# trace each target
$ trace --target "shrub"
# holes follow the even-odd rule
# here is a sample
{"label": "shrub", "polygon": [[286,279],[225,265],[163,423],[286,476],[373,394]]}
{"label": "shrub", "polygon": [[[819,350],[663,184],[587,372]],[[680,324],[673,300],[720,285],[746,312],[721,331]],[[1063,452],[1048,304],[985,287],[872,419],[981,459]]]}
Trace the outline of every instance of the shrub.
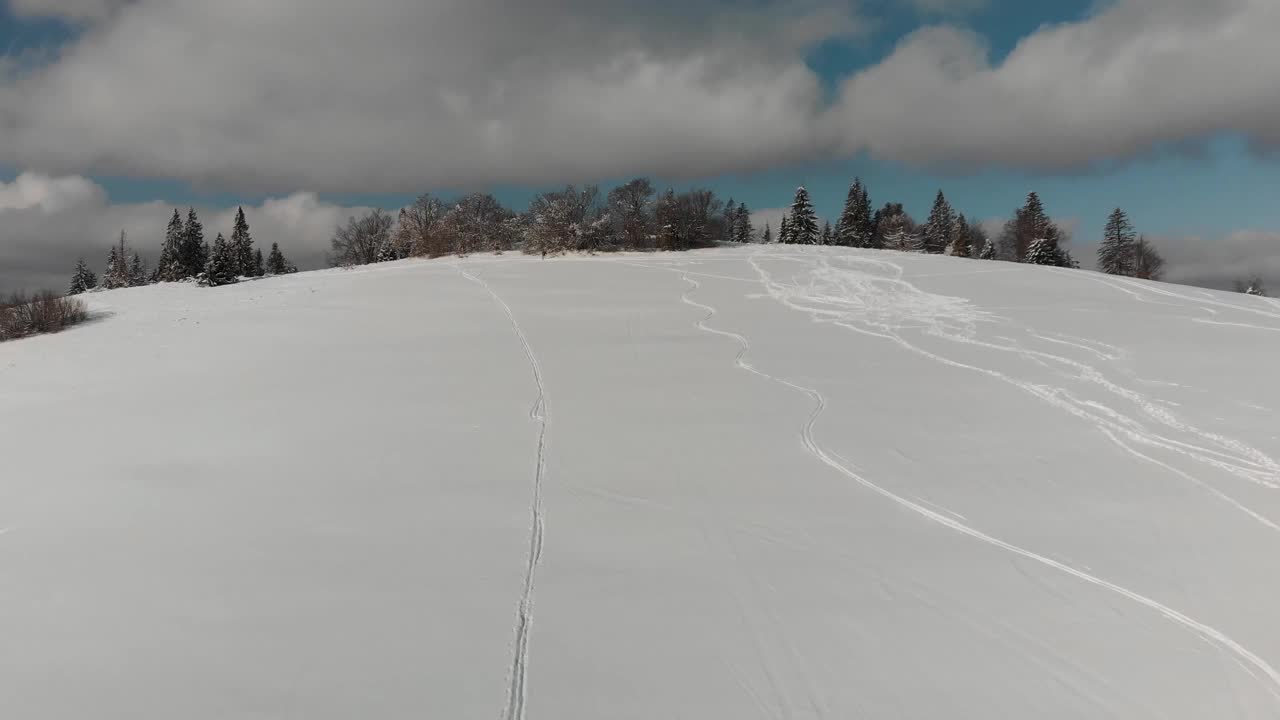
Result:
{"label": "shrub", "polygon": [[82,322],[88,318],[87,306],[78,298],[61,296],[51,291],[43,291],[30,297],[17,293],[0,302],[0,341],[9,340],[36,334],[57,332],[72,325]]}

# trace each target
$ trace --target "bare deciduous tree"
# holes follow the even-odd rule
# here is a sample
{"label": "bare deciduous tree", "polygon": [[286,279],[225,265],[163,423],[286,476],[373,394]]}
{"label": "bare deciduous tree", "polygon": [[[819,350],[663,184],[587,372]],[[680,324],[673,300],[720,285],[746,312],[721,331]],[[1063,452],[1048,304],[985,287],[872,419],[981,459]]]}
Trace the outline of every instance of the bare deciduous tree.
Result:
{"label": "bare deciduous tree", "polygon": [[331,241],[331,252],[328,259],[332,266],[349,266],[376,263],[379,249],[388,242],[393,223],[392,217],[380,209],[376,209],[359,218],[351,217],[345,225],[338,226]]}

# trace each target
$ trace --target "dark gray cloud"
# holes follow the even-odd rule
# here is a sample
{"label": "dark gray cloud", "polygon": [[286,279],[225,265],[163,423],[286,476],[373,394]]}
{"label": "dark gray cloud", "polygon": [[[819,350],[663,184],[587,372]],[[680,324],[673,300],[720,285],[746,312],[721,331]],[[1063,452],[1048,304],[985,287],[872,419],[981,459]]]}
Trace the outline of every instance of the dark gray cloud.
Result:
{"label": "dark gray cloud", "polygon": [[[1181,143],[1232,129],[1265,146],[1280,142],[1280,99],[1273,87],[1280,65],[1272,40],[1280,30],[1280,4],[1272,0],[1114,0],[1080,22],[1045,27],[1024,38],[1008,57],[993,65],[981,36],[946,24],[918,30],[881,62],[843,81],[833,104],[804,58],[824,40],[868,32],[853,0],[651,0],[544,0],[516,3],[499,0],[275,0],[269,4],[196,0],[10,0],[20,12],[90,19],[87,32],[50,62],[35,69],[0,71],[0,145],[0,163],[62,174],[119,174],[168,177],[250,191],[404,192],[446,186],[577,181],[634,173],[692,178],[859,152],[920,165],[995,165],[1057,170],[1138,154],[1160,143]],[[975,0],[901,0],[926,15],[953,15],[982,5]]]}
{"label": "dark gray cloud", "polygon": [[1169,281],[1231,291],[1236,281],[1260,276],[1273,292],[1280,291],[1280,232],[1248,230],[1240,230],[1219,238],[1185,237],[1151,237],[1169,263],[1165,279]]}
{"label": "dark gray cloud", "polygon": [[275,0],[269,3],[208,2],[204,0],[136,0],[95,25],[53,63],[0,81],[0,163],[58,173],[160,176],[258,191],[403,192],[442,186],[582,180],[626,172],[685,177],[720,171],[748,170],[818,155],[823,143],[814,128],[824,97],[818,78],[804,64],[804,52],[821,41],[858,30],[849,0],[704,0],[633,3],[628,0],[550,0],[516,3],[499,0]]}

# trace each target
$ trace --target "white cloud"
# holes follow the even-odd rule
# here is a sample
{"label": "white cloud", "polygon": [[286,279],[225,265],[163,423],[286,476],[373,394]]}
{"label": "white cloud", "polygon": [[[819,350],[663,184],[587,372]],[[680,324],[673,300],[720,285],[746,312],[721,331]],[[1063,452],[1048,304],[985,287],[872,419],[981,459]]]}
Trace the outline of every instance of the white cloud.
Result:
{"label": "white cloud", "polygon": [[47,214],[60,211],[67,208],[102,201],[102,189],[90,180],[77,176],[55,178],[43,174],[27,172],[20,175],[11,183],[0,182],[0,211],[13,210],[38,209]]}
{"label": "white cloud", "polygon": [[[124,229],[132,247],[153,261],[158,252],[173,206],[161,201],[112,205],[101,187],[82,177],[48,177],[25,173],[12,183],[0,183],[0,293],[16,290],[63,289],[78,256],[84,256],[96,271],[100,270],[110,246]],[[365,212],[368,208],[339,206],[323,202],[313,193],[298,193],[284,197],[266,199],[261,205],[244,207],[256,243],[265,250],[276,241],[288,257],[305,269],[322,266],[334,226],[345,221],[348,216]],[[196,206],[210,241],[219,231],[229,235],[236,208]]]}
{"label": "white cloud", "polygon": [[837,107],[827,121],[840,128],[842,153],[868,150],[878,156],[921,165],[953,164],[962,167],[993,164],[1036,169],[1080,168],[1101,161],[1136,155],[1160,143],[1179,143],[1222,131],[1238,131],[1267,146],[1280,142],[1280,96],[1275,93],[1273,78],[1280,74],[1280,54],[1273,50],[1273,39],[1280,31],[1280,4],[1272,0],[1115,0],[1084,21],[1046,27],[1027,37],[998,65],[991,64],[983,39],[970,32],[950,27],[925,28],[906,38],[887,59],[845,81]]}

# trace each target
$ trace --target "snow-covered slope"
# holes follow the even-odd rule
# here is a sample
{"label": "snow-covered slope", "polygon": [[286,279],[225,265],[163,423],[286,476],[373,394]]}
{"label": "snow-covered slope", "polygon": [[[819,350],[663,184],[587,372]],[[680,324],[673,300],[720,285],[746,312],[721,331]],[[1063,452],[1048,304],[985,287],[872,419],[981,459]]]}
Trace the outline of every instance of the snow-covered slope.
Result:
{"label": "snow-covered slope", "polygon": [[303,274],[213,290],[168,285],[92,295],[104,318],[63,334],[0,345],[0,718],[532,718],[1280,718],[1280,306],[1273,301],[1068,271],[890,253],[775,247],[592,258],[478,257]]}

